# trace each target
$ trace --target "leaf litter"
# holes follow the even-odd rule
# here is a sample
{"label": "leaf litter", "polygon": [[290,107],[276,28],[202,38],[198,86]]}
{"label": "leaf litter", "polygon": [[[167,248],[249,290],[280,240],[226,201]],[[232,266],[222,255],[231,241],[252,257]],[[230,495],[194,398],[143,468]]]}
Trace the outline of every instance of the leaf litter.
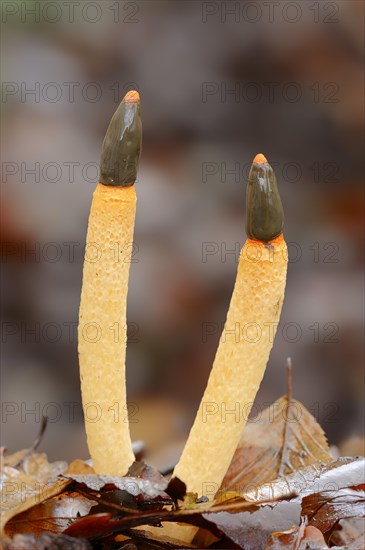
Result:
{"label": "leaf litter", "polygon": [[195,547],[169,538],[163,534],[153,541],[142,526],[159,525],[163,522],[184,523],[200,527],[196,540],[216,548],[242,548],[246,550],[298,550],[327,548],[339,543],[336,548],[360,549],[361,529],[356,522],[365,515],[365,459],[348,457],[333,459],[323,430],[304,406],[292,397],[291,366],[288,362],[288,393],[264,411],[258,421],[247,425],[222,485],[214,500],[210,502],[186,491],[185,484],[176,478],[169,480],[154,468],[140,461],[135,462],[124,477],[98,476],[89,464],[81,460],[75,460],[69,465],[63,461],[49,463],[45,454],[36,452],[47,424],[43,421],[39,435],[30,448],[8,455],[2,448],[0,477],[2,492],[1,520],[5,550],[46,550],[134,549]]}

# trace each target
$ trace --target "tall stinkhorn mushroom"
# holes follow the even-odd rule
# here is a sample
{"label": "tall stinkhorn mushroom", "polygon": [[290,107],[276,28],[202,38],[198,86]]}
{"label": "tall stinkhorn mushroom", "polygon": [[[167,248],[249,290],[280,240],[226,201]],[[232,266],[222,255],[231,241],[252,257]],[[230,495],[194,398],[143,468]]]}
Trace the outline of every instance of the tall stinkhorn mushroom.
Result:
{"label": "tall stinkhorn mushroom", "polygon": [[265,371],[279,320],[284,297],[287,268],[287,249],[282,232],[284,215],[273,169],[261,153],[254,158],[249,177],[246,202],[246,230],[248,237],[241,251],[235,285],[225,325],[205,392],[184,450],[173,474],[185,482],[188,491],[208,496],[218,490],[225,475],[237,446]]}
{"label": "tall stinkhorn mushroom", "polygon": [[132,91],[127,93],[112,118],[103,142],[100,169],[100,181],[93,195],[87,234],[78,330],[78,344],[82,397],[88,445],[95,471],[100,474],[121,476],[125,474],[134,460],[129,429],[126,395],[125,366],[126,346],[126,309],[129,273],[132,251],[136,204],[135,184],[141,146],[142,130],[139,93]]}

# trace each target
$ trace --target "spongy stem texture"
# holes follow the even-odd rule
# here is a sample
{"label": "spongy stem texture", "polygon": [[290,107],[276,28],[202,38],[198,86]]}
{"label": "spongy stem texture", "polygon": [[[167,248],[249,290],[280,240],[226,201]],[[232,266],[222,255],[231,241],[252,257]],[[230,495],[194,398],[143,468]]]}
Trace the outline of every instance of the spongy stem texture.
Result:
{"label": "spongy stem texture", "polygon": [[188,491],[197,493],[211,499],[219,488],[228,468],[241,436],[266,368],[280,316],[285,290],[287,267],[287,248],[282,235],[268,244],[248,239],[241,251],[235,285],[225,325],[205,392],[187,442],[180,459],[173,474],[186,483]]}
{"label": "spongy stem texture", "polygon": [[94,468],[98,474],[119,476],[125,475],[134,460],[129,429],[128,414],[126,404],[126,385],[125,368],[126,346],[126,315],[128,280],[133,247],[133,236],[136,206],[136,196],[134,186],[126,187],[114,187],[98,184],[93,196],[88,226],[86,244],[78,330],[78,343],[82,399],[88,445]]}

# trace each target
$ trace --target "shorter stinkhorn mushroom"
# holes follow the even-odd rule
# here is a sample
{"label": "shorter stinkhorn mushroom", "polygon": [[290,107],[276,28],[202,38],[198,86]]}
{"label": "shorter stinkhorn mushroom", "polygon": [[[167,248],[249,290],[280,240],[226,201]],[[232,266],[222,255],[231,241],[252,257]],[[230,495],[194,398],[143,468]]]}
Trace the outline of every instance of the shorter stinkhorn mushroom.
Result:
{"label": "shorter stinkhorn mushroom", "polygon": [[262,154],[258,154],[254,159],[249,176],[246,201],[246,230],[248,237],[240,253],[237,277],[225,325],[204,395],[181,457],[172,474],[186,483],[187,491],[212,498],[221,485],[241,436],[266,368],[280,316],[284,298],[287,268],[287,249],[282,232],[284,215],[273,169]]}
{"label": "shorter stinkhorn mushroom", "polygon": [[126,393],[125,366],[126,348],[126,311],[129,271],[132,251],[136,204],[135,184],[141,146],[142,128],[140,114],[140,101],[138,92],[132,91],[127,93],[112,118],[103,143],[100,170],[100,182],[94,192],[88,224],[78,329],[78,343],[82,399],[89,451],[95,471],[100,474],[120,476],[126,474],[134,459],[129,429]]}

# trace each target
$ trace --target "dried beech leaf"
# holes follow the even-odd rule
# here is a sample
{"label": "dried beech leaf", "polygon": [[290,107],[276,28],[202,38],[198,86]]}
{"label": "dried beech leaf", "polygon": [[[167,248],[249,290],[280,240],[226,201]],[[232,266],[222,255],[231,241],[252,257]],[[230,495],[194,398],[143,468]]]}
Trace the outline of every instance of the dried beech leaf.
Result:
{"label": "dried beech leaf", "polygon": [[[269,543],[273,549],[273,541],[277,548],[285,548],[285,535],[293,543],[296,548],[301,549],[316,543],[315,538],[318,544],[320,533],[307,531],[299,539],[300,527],[301,504],[300,498],[289,502],[279,502],[273,506],[267,505],[254,508],[250,503],[238,499],[237,494],[234,500],[215,502],[213,506],[203,503],[190,510],[162,510],[150,513],[136,510],[134,514],[126,514],[124,509],[120,506],[120,512],[124,512],[124,516],[119,518],[115,516],[117,509],[113,508],[109,513],[95,514],[84,517],[73,523],[64,533],[76,537],[90,538],[100,541],[112,534],[130,535],[133,528],[145,525],[158,525],[164,522],[179,522],[191,524],[210,531],[217,537],[225,536],[227,540],[247,550],[264,550]],[[315,481],[319,487],[332,482],[335,478],[339,483],[347,483],[349,477],[359,477],[361,467],[359,461],[347,461],[338,462],[322,468],[321,474],[316,470],[315,478],[311,467],[312,476],[311,481],[307,481],[303,491],[312,491],[316,489]],[[162,530],[160,543],[167,544],[172,541],[164,540]],[[281,531],[275,541],[272,535]],[[326,547],[322,545],[317,548]]]}
{"label": "dried beech leaf", "polygon": [[253,502],[278,499],[289,496],[293,492],[298,494],[297,500],[300,501],[305,496],[326,490],[339,490],[354,485],[358,485],[364,483],[365,457],[356,458],[344,457],[330,463],[313,465],[298,471],[288,476],[280,478],[271,483],[265,484],[242,495],[246,500]]}
{"label": "dried beech leaf", "polygon": [[357,485],[359,486],[348,487],[333,491],[326,491],[312,494],[303,498],[302,505],[302,514],[308,517],[309,524],[320,529],[321,532],[326,533],[341,519],[360,517],[365,517],[365,485]]}
{"label": "dried beech leaf", "polygon": [[7,524],[5,528],[6,535],[10,537],[20,533],[38,535],[45,531],[55,533],[62,533],[70,524],[81,516],[87,515],[96,502],[88,499],[76,493],[65,493],[51,498],[13,517]]}
{"label": "dried beech leaf", "polygon": [[21,462],[19,468],[8,466],[4,466],[1,472],[1,480],[3,495],[1,506],[1,514],[2,528],[9,519],[15,515],[35,505],[52,496],[61,492],[68,484],[66,480],[60,481],[57,476],[67,470],[67,463],[63,462],[58,462],[50,464],[44,454],[35,453],[24,458]]}
{"label": "dried beech leaf", "polygon": [[5,455],[3,454],[5,450],[3,446],[2,448],[1,467],[2,470],[4,466],[7,466],[14,467],[18,464],[23,460],[28,453],[30,449],[24,449],[16,452],[10,455]]}
{"label": "dried beech leaf", "polygon": [[58,476],[69,471],[84,471],[85,464],[81,461],[75,461],[68,467],[66,462],[60,461],[49,463],[45,454],[32,452],[30,455],[27,449],[25,454],[21,452],[10,456],[10,463],[14,464],[20,462],[18,467],[7,465],[8,461],[4,459],[2,465],[0,476],[2,491],[1,514],[1,530],[3,531],[6,524],[12,517],[62,492],[70,484],[70,480],[66,479],[60,480]]}
{"label": "dried beech leaf", "polygon": [[280,476],[287,475],[317,462],[330,462],[332,458],[324,432],[313,416],[309,413],[301,403],[295,400],[290,400],[290,408],[288,397],[284,396],[279,399],[272,405],[265,409],[259,420],[247,424],[244,430],[242,438],[232,460],[231,464],[222,483],[222,489],[232,491],[243,492],[273,480]]}
{"label": "dried beech leaf", "polygon": [[66,474],[71,476],[72,475],[95,474],[95,470],[89,465],[85,462],[79,459],[74,459],[70,464],[67,469]]}

